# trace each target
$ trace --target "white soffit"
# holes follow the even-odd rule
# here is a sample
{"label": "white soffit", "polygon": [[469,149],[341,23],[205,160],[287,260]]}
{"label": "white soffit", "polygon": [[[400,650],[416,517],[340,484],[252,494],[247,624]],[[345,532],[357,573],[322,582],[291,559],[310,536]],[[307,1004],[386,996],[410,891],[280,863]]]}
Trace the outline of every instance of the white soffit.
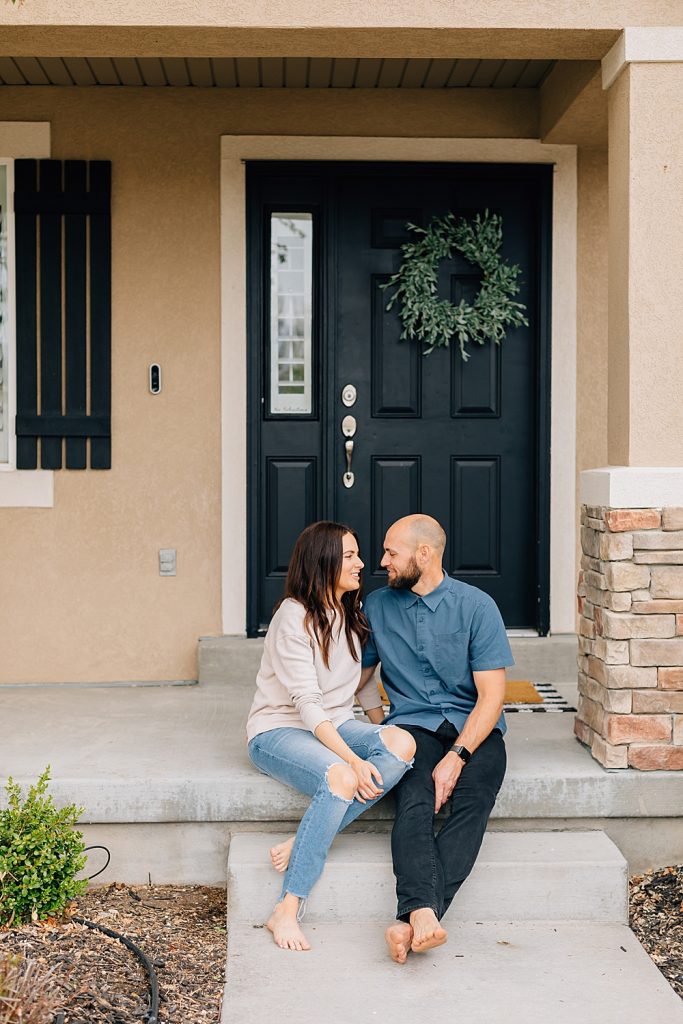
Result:
{"label": "white soffit", "polygon": [[626,65],[635,62],[649,63],[662,62],[683,62],[683,27],[652,27],[650,28],[626,28],[602,61],[602,79],[603,89],[608,89],[613,83]]}
{"label": "white soffit", "polygon": [[581,472],[581,504],[617,508],[648,508],[683,507],[683,467],[619,467],[610,466]]}

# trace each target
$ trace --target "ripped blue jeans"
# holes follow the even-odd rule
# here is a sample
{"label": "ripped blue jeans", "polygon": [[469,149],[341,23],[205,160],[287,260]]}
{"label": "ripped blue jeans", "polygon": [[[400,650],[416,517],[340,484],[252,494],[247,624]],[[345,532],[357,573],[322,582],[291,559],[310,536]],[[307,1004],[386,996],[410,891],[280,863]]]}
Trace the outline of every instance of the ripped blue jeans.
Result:
{"label": "ripped blue jeans", "polygon": [[[260,733],[249,742],[248,751],[252,763],[262,772],[313,798],[300,823],[284,879],[280,900],[288,893],[305,901],[322,872],[328,852],[335,836],[394,787],[411,765],[387,748],[382,739],[382,733],[387,726],[379,726],[353,719],[340,725],[337,730],[350,748],[361,758],[371,762],[378,768],[383,780],[381,795],[362,804],[358,799],[348,800],[331,792],[326,775],[333,764],[345,764],[342,758],[332,752],[308,730],[284,727]],[[300,917],[306,905],[303,901],[300,905]]]}

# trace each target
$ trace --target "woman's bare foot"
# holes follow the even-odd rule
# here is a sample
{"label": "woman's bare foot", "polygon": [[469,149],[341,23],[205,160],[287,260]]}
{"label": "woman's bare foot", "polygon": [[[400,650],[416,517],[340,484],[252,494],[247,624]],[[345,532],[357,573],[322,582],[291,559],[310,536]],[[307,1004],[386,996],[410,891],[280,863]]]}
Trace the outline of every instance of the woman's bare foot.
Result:
{"label": "woman's bare foot", "polygon": [[296,951],[306,951],[312,949],[300,927],[296,917],[296,908],[293,910],[285,904],[289,897],[285,897],[285,901],[278,903],[266,925],[273,935],[274,941],[280,948]]}
{"label": "woman's bare foot", "polygon": [[273,866],[278,872],[282,873],[286,870],[288,866],[292,848],[296,837],[292,836],[285,841],[270,848],[270,856]]}
{"label": "woman's bare foot", "polygon": [[448,937],[446,931],[440,924],[435,914],[431,908],[422,908],[411,912],[410,917],[413,933],[411,948],[413,952],[423,952],[446,943]]}
{"label": "woman's bare foot", "polygon": [[411,947],[411,943],[413,936],[413,929],[410,924],[403,922],[398,922],[386,928],[385,938],[388,945],[391,957],[396,963],[402,964],[406,962],[407,955]]}

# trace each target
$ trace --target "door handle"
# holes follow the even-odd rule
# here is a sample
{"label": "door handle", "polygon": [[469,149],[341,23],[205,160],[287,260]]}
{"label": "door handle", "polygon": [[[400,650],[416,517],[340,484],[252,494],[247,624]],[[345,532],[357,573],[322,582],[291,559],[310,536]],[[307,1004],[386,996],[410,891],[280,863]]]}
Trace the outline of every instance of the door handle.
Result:
{"label": "door handle", "polygon": [[346,470],[343,476],[344,487],[349,488],[353,487],[355,480],[354,474],[352,471],[352,463],[354,447],[354,441],[350,439],[345,440]]}

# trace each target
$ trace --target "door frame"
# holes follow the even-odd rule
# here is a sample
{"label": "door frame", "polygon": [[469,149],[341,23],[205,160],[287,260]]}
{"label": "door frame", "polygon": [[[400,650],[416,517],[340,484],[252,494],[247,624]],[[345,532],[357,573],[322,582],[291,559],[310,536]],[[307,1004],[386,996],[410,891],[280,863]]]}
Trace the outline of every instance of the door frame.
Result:
{"label": "door frame", "polygon": [[224,634],[245,635],[247,612],[247,518],[249,514],[247,414],[248,360],[247,355],[246,162],[264,160],[338,162],[423,162],[427,151],[431,162],[553,163],[551,311],[550,420],[550,530],[550,633],[575,633],[576,485],[576,328],[577,157],[575,145],[547,145],[535,140],[379,138],[239,135],[221,137],[221,424],[222,624]]}

